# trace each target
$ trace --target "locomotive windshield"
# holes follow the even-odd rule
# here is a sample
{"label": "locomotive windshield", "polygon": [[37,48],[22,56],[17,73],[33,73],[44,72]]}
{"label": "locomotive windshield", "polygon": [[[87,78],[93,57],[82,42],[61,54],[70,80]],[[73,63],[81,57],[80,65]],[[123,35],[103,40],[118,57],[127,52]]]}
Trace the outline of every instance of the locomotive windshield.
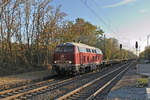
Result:
{"label": "locomotive windshield", "polygon": [[72,46],[66,46],[68,47],[64,46],[58,46],[57,48],[56,46],[55,52],[74,52],[74,47]]}

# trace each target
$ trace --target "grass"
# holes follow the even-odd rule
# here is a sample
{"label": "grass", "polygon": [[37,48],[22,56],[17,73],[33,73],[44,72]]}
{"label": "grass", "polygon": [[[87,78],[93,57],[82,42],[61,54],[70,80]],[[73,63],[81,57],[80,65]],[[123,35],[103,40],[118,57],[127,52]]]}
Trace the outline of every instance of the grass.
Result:
{"label": "grass", "polygon": [[146,87],[148,86],[148,78],[140,78],[136,80],[136,87],[141,87],[139,88]]}
{"label": "grass", "polygon": [[48,69],[48,67],[43,65],[29,65],[21,64],[23,65],[19,64],[21,65],[7,64],[0,64],[0,76],[14,75],[22,73],[32,72],[46,70]]}

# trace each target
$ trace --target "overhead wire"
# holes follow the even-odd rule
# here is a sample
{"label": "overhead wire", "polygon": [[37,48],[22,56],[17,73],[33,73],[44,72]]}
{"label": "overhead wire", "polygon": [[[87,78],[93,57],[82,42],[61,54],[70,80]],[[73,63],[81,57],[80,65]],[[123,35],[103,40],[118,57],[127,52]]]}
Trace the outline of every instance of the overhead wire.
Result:
{"label": "overhead wire", "polygon": [[[85,0],[81,0],[82,3],[95,15],[102,23],[102,24],[110,30],[111,30],[114,35],[119,38],[117,35],[116,36],[117,32],[113,32],[115,31],[111,28],[110,24],[106,24],[108,23],[98,14],[97,13],[97,12],[90,7],[87,3],[87,0],[83,1]],[[86,1],[86,2],[85,3],[85,1]],[[115,33],[116,33],[116,34],[115,34]]]}
{"label": "overhead wire", "polygon": [[[117,34],[119,33],[118,29],[115,28],[114,30],[112,27],[112,23],[110,19],[105,17],[105,18],[108,22],[110,24],[108,24],[111,30],[115,36],[116,37],[120,39],[121,40],[119,36]],[[93,0],[93,2],[96,6],[99,10],[98,5],[95,0]],[[105,14],[104,11],[103,14]],[[101,11],[101,13],[102,13],[102,12]]]}
{"label": "overhead wire", "polygon": [[84,7],[86,7],[99,19],[105,26],[106,24],[106,23],[95,11],[91,8],[90,7],[90,6],[86,4],[88,3],[83,0],[80,1],[86,6]]}
{"label": "overhead wire", "polygon": [[[105,26],[106,27],[111,31],[114,36],[118,38],[120,42],[125,42],[123,41],[122,40],[117,34],[118,34],[118,31],[116,31],[113,29],[112,28],[110,24],[108,24],[107,23],[104,19],[104,18],[103,18],[98,14],[97,14],[95,10],[94,10],[87,4],[87,0],[83,1],[85,0],[81,0],[82,3],[95,15]],[[98,7],[97,3],[93,0],[93,2],[96,6],[97,7]],[[111,23],[111,22],[107,17],[107,21],[109,21],[109,23]],[[127,48],[129,48],[128,46]],[[105,18],[105,19],[106,19],[106,18]]]}

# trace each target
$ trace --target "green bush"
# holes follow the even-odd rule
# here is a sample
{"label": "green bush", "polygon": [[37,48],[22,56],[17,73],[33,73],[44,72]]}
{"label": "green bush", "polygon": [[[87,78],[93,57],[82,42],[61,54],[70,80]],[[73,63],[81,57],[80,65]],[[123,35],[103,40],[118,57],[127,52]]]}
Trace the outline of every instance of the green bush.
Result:
{"label": "green bush", "polygon": [[138,79],[137,79],[136,83],[136,87],[142,87],[140,88],[148,86],[148,78],[140,78]]}

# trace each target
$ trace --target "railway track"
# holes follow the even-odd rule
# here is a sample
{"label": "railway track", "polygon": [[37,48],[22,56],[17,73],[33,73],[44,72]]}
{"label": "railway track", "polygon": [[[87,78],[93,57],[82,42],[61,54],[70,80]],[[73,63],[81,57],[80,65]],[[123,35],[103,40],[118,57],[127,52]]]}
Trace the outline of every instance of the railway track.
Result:
{"label": "railway track", "polygon": [[[127,65],[121,67],[106,74],[95,79],[72,91],[71,91],[64,95],[56,99],[59,100],[66,100],[64,99],[71,100],[102,100],[106,94],[116,82],[120,79],[122,75],[126,72],[129,67],[130,67],[131,63],[130,63],[126,64]],[[109,87],[110,85],[111,87]]]}
{"label": "railway track", "polygon": [[43,79],[29,80],[24,82],[20,82],[15,84],[8,84],[0,85],[0,92],[3,91],[15,88],[27,85],[30,85],[36,83],[41,83],[46,80],[55,78],[58,76],[54,74],[55,75],[50,76],[52,75],[48,75],[48,76],[43,78]]}
{"label": "railway track", "polygon": [[[56,88],[60,87],[63,83],[68,84],[66,83],[72,82],[73,78],[69,78],[67,79],[60,79],[58,80],[52,79],[44,81],[29,85],[22,86],[20,87],[7,90],[3,91],[0,92],[0,100],[9,100],[17,98],[22,99],[27,99],[25,98],[30,97],[36,94],[36,93],[43,92],[49,90],[49,91],[55,88]],[[75,81],[76,76],[74,79]]]}
{"label": "railway track", "polygon": [[116,66],[113,68],[112,69],[102,73],[97,73],[92,75],[88,75],[88,78],[83,77],[79,80],[76,80],[76,81],[69,84],[63,85],[61,87],[48,92],[46,94],[42,94],[35,97],[30,98],[33,100],[42,100],[40,99],[47,100],[54,100],[58,99],[58,98],[63,96],[64,95],[69,93],[79,88],[80,87],[81,87],[90,82],[94,80],[99,77],[104,78],[102,77],[109,73],[113,71],[111,70],[114,70],[114,68],[117,70],[117,67],[121,70],[123,70],[121,69],[127,65],[128,64],[123,64],[120,68],[120,66]]}
{"label": "railway track", "polygon": [[24,99],[29,98],[33,96],[41,93],[42,92],[50,91],[56,88],[58,88],[62,86],[63,85],[68,84],[77,80],[82,79],[83,76],[85,77],[92,74],[95,74],[91,72],[91,73],[86,74],[88,75],[79,76],[73,78],[69,78],[64,80],[63,79],[61,80],[57,80],[51,79],[46,81],[40,82],[33,84],[25,86],[20,87],[7,90],[3,91],[0,92],[0,100],[10,100],[15,98]]}
{"label": "railway track", "polygon": [[[106,73],[110,71],[110,68],[109,70],[107,69],[100,73],[98,72],[93,72],[86,74],[85,74],[71,78],[63,79],[57,79],[59,80],[52,79],[36,83],[24,86],[3,91],[0,92],[0,100],[9,100],[20,99],[22,100],[31,98],[35,96],[36,97],[38,95],[43,94],[47,92],[51,92],[50,93],[55,91],[56,90],[60,89],[64,90],[63,89],[62,87],[69,86],[71,84],[77,83],[77,87],[87,83],[93,80],[100,75],[104,75],[102,74]],[[56,93],[57,96],[55,97],[53,97],[53,99],[63,94],[58,94]],[[73,88],[71,89],[73,89],[77,88],[75,87]]]}

